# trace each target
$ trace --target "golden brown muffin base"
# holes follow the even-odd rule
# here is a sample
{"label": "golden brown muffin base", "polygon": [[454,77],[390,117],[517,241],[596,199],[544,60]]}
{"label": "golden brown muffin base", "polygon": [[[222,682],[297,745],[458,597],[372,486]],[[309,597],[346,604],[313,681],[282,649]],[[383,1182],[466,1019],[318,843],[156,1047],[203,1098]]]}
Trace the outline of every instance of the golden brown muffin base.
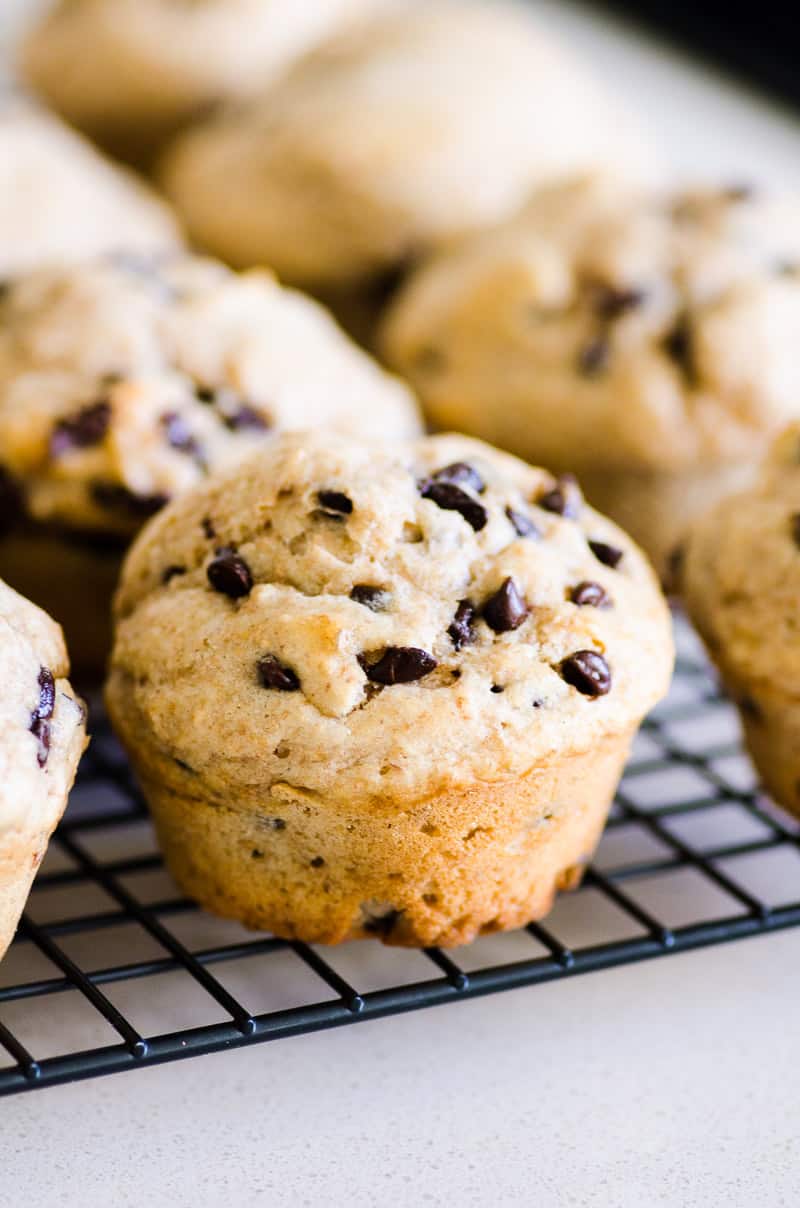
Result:
{"label": "golden brown muffin base", "polygon": [[608,515],[630,534],[648,555],[664,583],[671,587],[671,562],[692,521],[726,495],[740,489],[751,481],[756,466],[735,464],[716,467],[706,467],[674,473],[605,471],[581,472],[579,478],[588,501],[598,510]]}
{"label": "golden brown muffin base", "polygon": [[0,539],[0,578],[46,611],[62,626],[74,675],[83,680],[97,680],[102,678],[112,642],[111,623],[111,601],[118,579],[124,552],[121,546],[83,543],[55,532],[24,528]]}
{"label": "golden brown muffin base", "polygon": [[350,805],[320,798],[284,785],[274,786],[259,816],[170,790],[162,780],[141,776],[168,866],[182,891],[211,911],[288,939],[331,944],[372,935],[391,945],[447,947],[467,943],[480,934],[516,928],[549,912],[557,890],[576,887],[600,837],[628,752],[632,732],[611,735],[588,751],[556,756],[514,780],[445,789],[431,798],[414,802],[382,800]]}

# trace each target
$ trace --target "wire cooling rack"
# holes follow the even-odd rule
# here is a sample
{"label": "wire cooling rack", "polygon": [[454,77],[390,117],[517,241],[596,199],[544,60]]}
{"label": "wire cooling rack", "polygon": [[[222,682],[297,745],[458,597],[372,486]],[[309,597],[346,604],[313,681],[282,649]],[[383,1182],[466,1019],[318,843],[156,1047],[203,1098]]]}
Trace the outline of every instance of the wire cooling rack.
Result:
{"label": "wire cooling rack", "polygon": [[407,953],[369,940],[328,950],[282,941],[212,917],[178,896],[161,863],[145,810],[121,753],[101,716],[94,717],[94,738],[64,821],[53,839],[16,939],[0,969],[0,1093],[5,1094],[279,1038],[593,971],[800,924],[800,828],[758,794],[740,746],[735,712],[723,699],[690,630],[678,621],[679,661],[671,696],[644,724],[595,860],[578,892],[563,895],[546,921],[509,934],[486,937],[448,954],[436,948]]}

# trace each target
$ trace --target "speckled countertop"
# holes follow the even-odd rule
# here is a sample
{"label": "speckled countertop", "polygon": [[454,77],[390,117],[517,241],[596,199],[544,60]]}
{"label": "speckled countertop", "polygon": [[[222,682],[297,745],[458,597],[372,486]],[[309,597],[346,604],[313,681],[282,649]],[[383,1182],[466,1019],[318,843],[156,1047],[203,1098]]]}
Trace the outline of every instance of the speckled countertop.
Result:
{"label": "speckled countertop", "polygon": [[[716,1208],[794,1208],[800,1201],[797,1070],[800,1047],[800,930],[405,1016],[3,1100],[0,1110],[0,1206],[189,1206],[272,1204],[370,1208],[374,1205],[526,1205],[587,1208]],[[572,37],[637,105],[685,175],[800,185],[800,125],[784,113],[636,36],[589,19],[573,5],[537,0],[543,18]],[[32,9],[35,0],[0,0],[0,25]]]}

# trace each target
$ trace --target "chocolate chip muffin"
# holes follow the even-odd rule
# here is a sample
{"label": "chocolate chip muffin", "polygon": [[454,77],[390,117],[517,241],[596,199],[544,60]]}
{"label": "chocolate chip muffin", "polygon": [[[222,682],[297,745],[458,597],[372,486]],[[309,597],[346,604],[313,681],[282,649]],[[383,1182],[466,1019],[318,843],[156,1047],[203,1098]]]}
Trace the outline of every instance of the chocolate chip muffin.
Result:
{"label": "chocolate chip muffin", "polygon": [[377,5],[379,0],[230,0],[205,0],[187,3],[168,0],[60,0],[32,30],[22,50],[22,72],[32,87],[65,118],[122,158],[147,159],[174,130],[224,102],[236,101],[262,90],[294,61],[346,23]]}
{"label": "chocolate chip muffin", "polygon": [[0,959],[5,954],[28,896],[33,878],[45,853],[49,838],[64,810],[80,757],[86,743],[84,708],[66,678],[70,669],[60,629],[47,615],[0,581],[0,669],[4,686],[0,699]]}
{"label": "chocolate chip muffin", "polygon": [[437,259],[414,275],[386,317],[381,340],[387,359],[415,384],[434,424],[462,429],[555,469],[574,468],[589,498],[638,538],[662,571],[688,520],[721,495],[748,480],[760,450],[774,432],[800,411],[800,361],[796,354],[796,334],[800,327],[800,205],[796,199],[766,197],[740,186],[663,196],[643,193],[594,176],[541,191],[518,219]]}
{"label": "chocolate chip muffin", "polygon": [[560,45],[543,33],[521,6],[429,0],[423,4],[398,4],[309,56],[259,103],[211,119],[180,138],[166,156],[162,180],[198,244],[236,265],[268,264],[284,280],[307,287],[353,312],[383,293],[409,261],[429,247],[499,220],[517,208],[535,184],[599,164],[615,164],[621,172],[650,172],[650,156],[631,121]]}
{"label": "chocolate chip muffin", "polygon": [[687,608],[740,711],[746,742],[765,786],[777,802],[800,817],[800,718],[796,689],[800,667],[800,632],[797,627],[797,606],[800,599],[800,424],[794,423],[776,441],[755,484],[722,502],[695,524],[687,544],[681,575]]}
{"label": "chocolate chip muffin", "polygon": [[635,728],[667,688],[673,656],[668,612],[645,558],[618,528],[585,505],[574,479],[560,479],[459,435],[373,446],[330,434],[294,433],[266,446],[235,473],[218,475],[166,509],[147,526],[128,555],[116,603],[117,629],[106,696],[110,714],[148,798],[169,867],[183,891],[210,909],[286,937],[330,943],[371,934],[399,945],[460,944],[483,932],[516,927],[547,912],[557,888],[576,884],[600,834]]}
{"label": "chocolate chip muffin", "polygon": [[107,651],[111,597],[123,549],[144,521],[170,498],[191,487],[209,471],[241,458],[279,429],[326,425],[369,436],[406,437],[419,431],[416,407],[409,392],[348,341],[318,304],[278,286],[267,274],[236,275],[215,262],[182,255],[159,262],[125,255],[67,270],[43,270],[18,281],[0,300],[0,523],[0,573],[64,623],[75,666],[82,669],[100,667]]}
{"label": "chocolate chip muffin", "polygon": [[11,95],[0,97],[0,280],[52,262],[72,262],[121,247],[137,253],[178,247],[180,240],[177,224],[167,206],[132,173],[108,162],[83,139],[53,117]]}

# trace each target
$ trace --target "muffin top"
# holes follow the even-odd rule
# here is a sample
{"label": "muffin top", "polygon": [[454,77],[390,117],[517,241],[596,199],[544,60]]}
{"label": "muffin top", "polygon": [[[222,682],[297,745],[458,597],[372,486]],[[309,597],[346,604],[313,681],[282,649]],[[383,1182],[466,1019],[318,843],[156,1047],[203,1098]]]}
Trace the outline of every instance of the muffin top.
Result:
{"label": "muffin top", "polygon": [[618,528],[585,505],[574,479],[554,477],[474,440],[448,434],[390,446],[351,441],[334,434],[293,433],[268,444],[235,472],[217,476],[167,508],[141,533],[126,562],[116,603],[117,630],[108,693],[112,710],[155,764],[155,775],[187,792],[187,777],[202,776],[203,794],[264,810],[268,793],[394,803],[449,785],[523,775],[543,759],[589,749],[605,736],[626,736],[667,687],[673,657],[668,611],[644,556]]}
{"label": "muffin top", "polygon": [[427,0],[423,3],[397,4],[301,61],[261,102],[188,131],[167,155],[163,179],[197,242],[238,265],[268,263],[283,279],[318,286],[342,285],[375,274],[443,240],[500,219],[517,208],[534,185],[570,172],[612,162],[622,173],[650,171],[649,155],[628,117],[518,5]]}
{"label": "muffin top", "polygon": [[0,581],[0,671],[4,685],[0,700],[0,837],[9,852],[14,852],[14,835],[51,825],[54,816],[60,813],[80,755],[85,745],[85,710],[74,694],[66,678],[69,668],[60,628],[45,613]]}
{"label": "muffin top", "polygon": [[105,160],[83,139],[53,117],[11,95],[0,98],[0,279],[54,262],[70,262],[123,247],[135,251],[162,250],[179,246],[178,228],[167,206],[133,174]]}
{"label": "muffin top", "polygon": [[420,431],[411,393],[348,340],[320,306],[260,273],[238,276],[217,263],[183,255],[160,261],[124,255],[74,269],[44,270],[21,279],[0,298],[0,482],[7,500],[16,497],[19,513],[36,521],[127,536],[168,499],[190,487],[211,469],[238,459],[278,429],[330,425],[367,436],[406,437]]}
{"label": "muffin top", "polygon": [[208,105],[240,97],[259,90],[297,58],[352,17],[376,5],[377,0],[203,0],[189,3],[159,0],[61,0],[31,32],[23,49],[23,71],[31,85],[72,122],[103,141],[153,143]]}
{"label": "muffin top", "polygon": [[796,198],[771,198],[741,186],[689,191],[664,198],[594,175],[540,191],[519,218],[440,257],[414,274],[385,319],[381,340],[389,362],[409,375],[438,426],[455,426],[546,464],[584,469],[673,470],[751,458],[756,447],[800,411],[800,360],[796,354],[796,334],[800,327],[800,204]]}
{"label": "muffin top", "polygon": [[794,700],[800,693],[800,634],[797,627],[797,606],[800,595],[800,423],[794,423],[777,438],[755,484],[746,491],[725,499],[694,526],[685,553],[682,580],[688,608],[714,656],[719,658],[730,675],[749,684],[756,698],[760,687]]}

